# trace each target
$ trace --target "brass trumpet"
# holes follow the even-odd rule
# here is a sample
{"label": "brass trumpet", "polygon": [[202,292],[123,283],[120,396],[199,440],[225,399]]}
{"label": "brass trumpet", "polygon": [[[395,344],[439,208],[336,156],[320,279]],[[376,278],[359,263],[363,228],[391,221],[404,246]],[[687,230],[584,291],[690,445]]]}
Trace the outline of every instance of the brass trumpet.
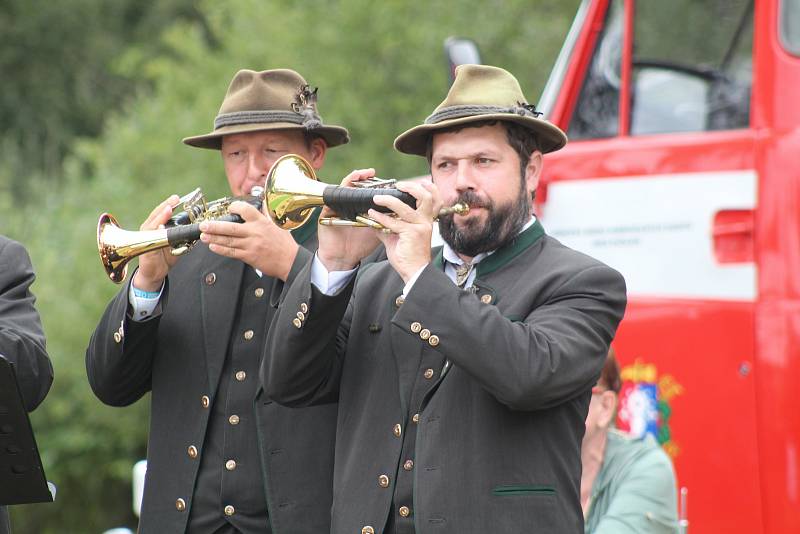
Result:
{"label": "brass trumpet", "polygon": [[[185,254],[200,237],[199,223],[208,220],[242,222],[239,216],[228,212],[231,203],[238,200],[247,202],[260,210],[265,203],[269,215],[276,224],[285,230],[293,230],[307,223],[317,206],[330,206],[339,216],[320,218],[319,224],[335,226],[357,226],[384,229],[382,225],[363,214],[372,208],[384,213],[392,210],[374,204],[373,197],[379,193],[394,196],[414,208],[417,200],[411,195],[394,188],[396,181],[377,178],[357,183],[352,187],[327,185],[319,182],[312,166],[300,155],[288,154],[277,160],[270,170],[264,187],[254,187],[249,196],[239,197],[224,197],[208,203],[199,188],[181,198],[182,211],[173,216],[163,229],[144,231],[129,231],[121,229],[112,215],[108,213],[101,214],[97,227],[97,245],[101,261],[108,276],[114,283],[120,283],[126,279],[128,262],[141,254],[168,247],[174,256]],[[440,210],[439,216],[453,213],[464,214],[469,211],[469,205],[459,203]]]}
{"label": "brass trumpet", "polygon": [[175,214],[165,225],[164,229],[141,231],[129,231],[121,229],[113,215],[104,212],[99,218],[97,228],[97,244],[101,262],[110,280],[118,284],[125,280],[127,273],[127,262],[142,254],[170,246],[170,253],[176,256],[185,254],[200,237],[199,224],[206,220],[216,220],[234,222],[243,222],[237,214],[230,214],[228,210],[231,203],[238,200],[247,202],[260,210],[263,202],[263,187],[254,187],[250,196],[234,197],[225,197],[208,203],[199,187],[181,198],[182,211]]}
{"label": "brass trumpet", "polygon": [[[266,185],[266,199],[269,213],[278,226],[291,228],[304,224],[311,215],[313,208],[319,206],[328,206],[337,213],[338,217],[324,217],[319,219],[319,224],[329,226],[352,226],[384,229],[383,225],[364,215],[370,208],[385,213],[392,212],[388,208],[374,204],[373,197],[377,195],[388,195],[396,197],[411,207],[416,207],[416,199],[411,195],[395,188],[396,180],[376,178],[355,182],[351,187],[329,185],[319,182],[314,170],[306,160],[299,155],[287,154],[276,161],[268,175]],[[464,215],[470,210],[466,203],[457,203],[452,206],[443,208],[438,212],[439,217],[454,213]]]}

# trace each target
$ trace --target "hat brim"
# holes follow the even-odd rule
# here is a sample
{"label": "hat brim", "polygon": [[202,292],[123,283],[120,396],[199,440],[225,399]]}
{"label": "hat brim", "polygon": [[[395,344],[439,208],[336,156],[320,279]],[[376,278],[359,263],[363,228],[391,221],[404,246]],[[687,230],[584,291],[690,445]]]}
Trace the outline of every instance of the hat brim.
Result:
{"label": "hat brim", "polygon": [[567,144],[567,136],[560,128],[542,119],[506,113],[488,113],[479,115],[473,115],[443,121],[432,124],[423,124],[410,129],[398,136],[394,142],[395,149],[403,153],[427,157],[428,140],[436,131],[473,122],[494,120],[499,121],[516,123],[532,131],[539,141],[541,153],[555,152]]}
{"label": "hat brim", "polygon": [[184,138],[182,142],[187,145],[200,148],[220,150],[222,137],[226,135],[264,131],[281,130],[293,130],[306,131],[318,135],[324,139],[329,147],[333,147],[349,143],[349,134],[347,129],[333,125],[328,125],[308,130],[301,125],[287,122],[276,122],[272,123],[255,123],[226,126],[219,128],[208,134]]}

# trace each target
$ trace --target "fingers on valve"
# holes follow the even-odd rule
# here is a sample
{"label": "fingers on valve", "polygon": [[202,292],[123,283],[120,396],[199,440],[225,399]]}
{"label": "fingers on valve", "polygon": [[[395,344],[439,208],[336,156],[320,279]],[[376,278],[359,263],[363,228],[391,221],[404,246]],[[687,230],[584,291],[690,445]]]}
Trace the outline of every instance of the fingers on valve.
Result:
{"label": "fingers on valve", "polygon": [[365,169],[356,169],[354,170],[346,176],[344,178],[341,183],[342,186],[351,186],[355,182],[374,177],[375,175],[375,168],[367,168]]}

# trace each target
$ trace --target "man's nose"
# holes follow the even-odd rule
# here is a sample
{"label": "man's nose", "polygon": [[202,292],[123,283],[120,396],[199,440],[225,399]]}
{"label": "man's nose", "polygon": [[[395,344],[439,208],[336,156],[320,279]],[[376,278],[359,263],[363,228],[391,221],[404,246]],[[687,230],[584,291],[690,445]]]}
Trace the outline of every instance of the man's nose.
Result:
{"label": "man's nose", "polygon": [[456,190],[461,191],[471,190],[475,189],[475,179],[472,168],[469,161],[465,160],[459,160],[458,163],[456,178]]}
{"label": "man's nose", "polygon": [[258,154],[253,154],[249,156],[248,173],[248,177],[252,180],[262,179],[266,177],[269,169],[264,157]]}

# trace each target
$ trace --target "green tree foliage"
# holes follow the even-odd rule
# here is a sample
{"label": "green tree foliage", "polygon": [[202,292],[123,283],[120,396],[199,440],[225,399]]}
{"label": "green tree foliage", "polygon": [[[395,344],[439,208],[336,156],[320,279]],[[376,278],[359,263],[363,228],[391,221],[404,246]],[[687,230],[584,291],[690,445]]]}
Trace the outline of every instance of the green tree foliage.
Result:
{"label": "green tree foliage", "polygon": [[[177,19],[203,21],[190,0],[122,0],[111,2],[92,0],[72,0],[68,2],[52,2],[21,0],[1,0],[0,5],[0,69],[5,80],[0,94],[0,153],[4,167],[17,176],[38,172],[50,179],[59,178],[61,164],[75,136],[95,136],[100,133],[107,112],[129,96],[132,88],[144,81],[129,61],[125,72],[119,60],[133,43],[146,57],[170,53],[152,36]],[[27,180],[14,180],[8,183],[17,197],[25,193]]]}
{"label": "green tree foliage", "polygon": [[[394,136],[423,120],[444,97],[448,83],[447,64],[442,52],[444,38],[455,35],[473,38],[480,46],[484,62],[507,68],[517,75],[529,100],[535,103],[575,12],[577,1],[541,0],[463,0],[459,2],[435,2],[298,0],[202,2],[181,18],[178,0],[146,3],[159,24],[142,25],[144,34],[129,30],[130,16],[142,16],[144,2],[111,2],[83,0],[74,3],[87,21],[107,16],[106,28],[87,22],[84,34],[61,34],[62,47],[51,49],[60,80],[38,104],[28,106],[25,87],[35,88],[36,76],[21,73],[14,104],[2,101],[3,117],[18,124],[47,122],[47,116],[80,100],[89,108],[76,116],[93,118],[95,126],[59,133],[60,150],[68,150],[68,156],[52,175],[24,175],[25,156],[10,162],[0,158],[0,231],[28,245],[38,274],[35,290],[57,376],[52,392],[32,417],[48,477],[60,487],[56,503],[13,507],[15,533],[98,532],[113,526],[136,524],[130,510],[130,469],[145,454],[149,397],[125,409],[105,407],[92,395],[85,376],[84,351],[95,324],[118,287],[106,280],[96,254],[95,229],[98,215],[105,210],[115,214],[125,229],[136,229],[155,204],[172,193],[183,194],[200,185],[211,200],[228,193],[218,152],[185,147],[180,138],[209,131],[228,83],[238,69],[295,68],[319,89],[319,106],[325,121],[350,128],[352,143],[330,151],[322,178],[336,182],[353,168],[374,166],[383,177],[406,177],[428,172],[424,160],[393,152]],[[115,81],[96,85],[82,68],[80,49],[106,47],[99,70]],[[42,150],[39,137],[30,142],[13,128],[0,131],[0,140],[13,153]],[[20,0],[14,0],[15,22],[31,24],[20,39],[35,42],[35,8]],[[24,204],[13,194],[10,184],[23,180],[30,192]],[[109,30],[131,41],[124,48],[103,33]],[[6,52],[3,41],[0,57],[25,57],[20,50]],[[13,113],[15,105],[30,118]]]}

